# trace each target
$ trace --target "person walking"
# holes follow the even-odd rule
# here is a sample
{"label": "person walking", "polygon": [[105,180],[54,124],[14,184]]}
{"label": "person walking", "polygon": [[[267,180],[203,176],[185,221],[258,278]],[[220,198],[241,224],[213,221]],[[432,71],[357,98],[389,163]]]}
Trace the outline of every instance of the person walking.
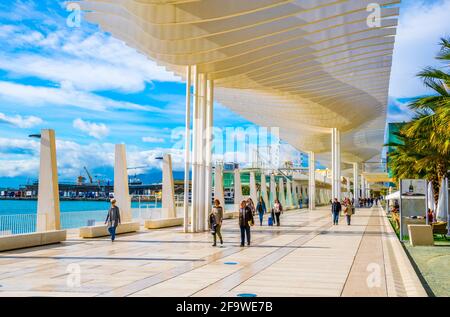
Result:
{"label": "person walking", "polygon": [[251,210],[253,215],[255,215],[256,211],[256,210],[253,200],[249,197],[247,200],[247,205],[250,209]]}
{"label": "person walking", "polygon": [[263,199],[261,195],[259,198],[259,200],[256,209],[259,215],[260,225],[261,226],[263,225],[263,221],[264,215],[266,212],[266,207]]}
{"label": "person walking", "polygon": [[251,210],[247,205],[247,201],[243,200],[240,205],[239,214],[239,224],[241,236],[241,242],[240,246],[244,248],[245,242],[245,238],[247,238],[247,245],[250,246],[251,240],[250,232],[250,228],[254,225],[254,220],[253,215]]}
{"label": "person walking", "polygon": [[213,243],[212,247],[217,245],[217,237],[219,237],[221,245],[223,245],[223,240],[221,232],[221,228],[223,220],[223,208],[220,204],[220,201],[217,199],[214,200],[214,205],[211,212],[210,217],[210,229],[213,236]]}
{"label": "person walking", "polygon": [[116,205],[116,199],[112,198],[110,202],[111,202],[111,206],[108,212],[105,222],[105,224],[108,224],[108,232],[110,233],[112,243],[115,239],[116,231],[117,226],[121,223],[120,215],[120,211],[118,207]]}
{"label": "person walking", "polygon": [[276,219],[277,226],[280,226],[280,216],[283,210],[283,208],[281,204],[278,200],[279,199],[275,199],[274,205],[272,209],[272,214],[274,214]]}
{"label": "person walking", "polygon": [[346,199],[344,203],[345,208],[344,209],[344,214],[346,218],[347,224],[348,225],[352,224],[351,223],[351,217],[353,213],[353,206],[350,201],[349,199]]}
{"label": "person walking", "polygon": [[340,203],[337,198],[334,198],[334,202],[332,204],[331,209],[332,215],[333,225],[338,225],[339,217],[339,215],[342,209],[342,207]]}

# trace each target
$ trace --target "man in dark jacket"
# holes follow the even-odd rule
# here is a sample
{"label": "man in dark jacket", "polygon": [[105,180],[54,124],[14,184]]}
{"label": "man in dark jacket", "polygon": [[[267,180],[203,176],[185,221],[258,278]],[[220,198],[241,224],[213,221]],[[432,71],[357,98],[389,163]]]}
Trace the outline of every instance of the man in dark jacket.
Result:
{"label": "man in dark jacket", "polygon": [[250,227],[254,224],[254,220],[251,208],[248,207],[246,202],[245,200],[241,202],[239,212],[239,223],[241,234],[241,247],[244,247],[245,241],[245,235],[247,238],[247,245],[250,246]]}
{"label": "man in dark jacket", "polygon": [[121,223],[120,214],[119,208],[114,204],[116,204],[116,200],[115,199],[111,199],[111,208],[109,209],[108,214],[105,221],[105,224],[108,224],[108,230],[111,236],[111,241],[115,241],[115,234],[117,226]]}
{"label": "man in dark jacket", "polygon": [[339,215],[342,209],[341,205],[337,198],[334,198],[334,202],[332,204],[331,209],[332,215],[333,225],[338,225]]}

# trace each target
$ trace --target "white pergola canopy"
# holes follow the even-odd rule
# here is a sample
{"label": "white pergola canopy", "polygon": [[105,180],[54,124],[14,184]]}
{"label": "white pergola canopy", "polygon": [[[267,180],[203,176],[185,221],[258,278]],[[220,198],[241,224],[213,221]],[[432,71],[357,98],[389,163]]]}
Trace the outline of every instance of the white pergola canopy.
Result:
{"label": "white pergola canopy", "polygon": [[301,151],[316,151],[318,159],[329,158],[331,145],[331,128],[338,128],[341,133],[342,162],[360,162],[379,154],[383,144],[390,72],[398,14],[397,0],[381,0],[376,2],[381,6],[381,27],[370,27],[366,20],[370,14],[366,8],[373,0],[95,0],[85,0],[82,5],[88,20],[99,24],[102,28],[180,76],[185,77],[186,65],[197,65],[198,72],[207,74],[208,79],[214,79],[215,99],[243,117],[261,126],[280,127],[280,137]]}

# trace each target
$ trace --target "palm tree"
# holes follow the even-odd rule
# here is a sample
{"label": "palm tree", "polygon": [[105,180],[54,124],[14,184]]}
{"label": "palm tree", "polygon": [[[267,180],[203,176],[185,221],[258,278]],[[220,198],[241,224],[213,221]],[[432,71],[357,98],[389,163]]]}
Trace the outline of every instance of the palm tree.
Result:
{"label": "palm tree", "polygon": [[[418,98],[408,106],[416,113],[411,122],[406,123],[399,132],[398,136],[402,142],[388,145],[395,147],[395,151],[390,154],[389,164],[395,179],[406,178],[426,178],[432,181],[435,187],[435,193],[437,195],[441,179],[446,176],[450,167],[450,76],[448,69],[444,70],[428,67],[418,74],[426,86],[433,90],[437,94]],[[450,39],[440,39],[441,50],[436,59],[447,62],[446,67],[449,67],[450,57]]]}
{"label": "palm tree", "polygon": [[[424,134],[429,134],[429,141],[435,149],[443,155],[450,155],[450,73],[436,68],[428,67],[417,75],[423,80],[424,84],[435,92],[435,95],[418,98],[408,106],[416,112],[416,117],[409,123],[405,126],[403,130],[406,136],[410,138],[414,138]],[[441,50],[436,59],[447,62],[446,68],[450,63],[450,39],[441,39]]]}

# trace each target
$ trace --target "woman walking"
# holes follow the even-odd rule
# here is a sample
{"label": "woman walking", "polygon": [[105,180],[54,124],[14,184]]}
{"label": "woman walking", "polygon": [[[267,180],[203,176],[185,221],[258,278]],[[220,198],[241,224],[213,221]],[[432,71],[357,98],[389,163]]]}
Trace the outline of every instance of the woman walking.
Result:
{"label": "woman walking", "polygon": [[272,209],[272,214],[274,214],[276,219],[277,226],[280,226],[280,216],[283,210],[283,208],[281,204],[278,200],[279,199],[275,199],[274,205]]}
{"label": "woman walking", "polygon": [[344,206],[345,206],[344,210],[344,214],[346,218],[347,224],[348,225],[352,224],[351,223],[351,217],[353,213],[353,207],[349,199],[347,197],[344,201]]}
{"label": "woman walking", "polygon": [[110,233],[112,243],[115,239],[115,235],[117,226],[121,223],[120,214],[119,208],[114,204],[116,204],[116,200],[115,199],[111,199],[111,207],[108,212],[105,222],[105,224],[108,224],[108,232]]}
{"label": "woman walking", "polygon": [[217,245],[217,236],[219,237],[221,245],[223,245],[223,239],[221,233],[221,227],[223,219],[223,209],[218,199],[214,199],[214,206],[210,215],[210,229],[213,235],[213,243],[212,247]]}
{"label": "woman walking", "polygon": [[255,215],[256,210],[253,200],[249,197],[247,200],[247,205],[250,209],[253,215]]}
{"label": "woman walking", "polygon": [[241,242],[240,246],[244,248],[245,242],[245,238],[247,238],[247,244],[249,247],[251,242],[250,235],[250,227],[254,225],[254,220],[253,215],[251,210],[247,205],[247,201],[243,200],[240,205],[239,214],[239,223],[241,235]]}
{"label": "woman walking", "polygon": [[266,212],[266,207],[263,199],[261,195],[259,198],[259,200],[256,209],[259,215],[260,225],[261,226],[263,225],[263,221],[264,215]]}

